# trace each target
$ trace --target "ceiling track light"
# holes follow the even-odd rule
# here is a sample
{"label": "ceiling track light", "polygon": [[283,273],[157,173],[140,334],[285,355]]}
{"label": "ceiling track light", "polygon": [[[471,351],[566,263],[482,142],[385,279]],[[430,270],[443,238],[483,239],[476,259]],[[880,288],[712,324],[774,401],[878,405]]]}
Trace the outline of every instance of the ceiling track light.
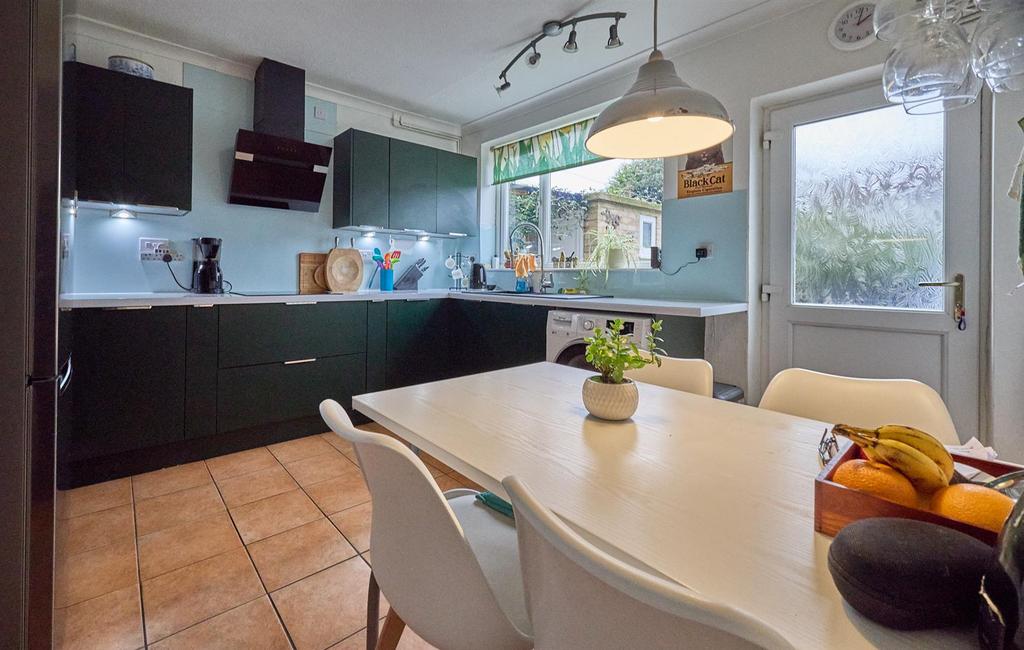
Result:
{"label": "ceiling track light", "polygon": [[614,21],[609,30],[609,38],[605,47],[609,49],[621,46],[622,42],[618,36],[618,22],[628,14],[622,12],[603,12],[574,17],[562,21],[548,21],[543,24],[541,33],[536,36],[519,51],[498,75],[499,84],[494,88],[499,95],[509,89],[511,85],[506,75],[516,62],[530,51],[526,62],[529,67],[536,67],[541,59],[541,53],[537,51],[537,44],[545,38],[559,36],[563,31],[565,27],[571,27],[571,31],[567,40],[562,48],[564,52],[573,53],[578,51],[576,24],[591,20],[610,20]]}

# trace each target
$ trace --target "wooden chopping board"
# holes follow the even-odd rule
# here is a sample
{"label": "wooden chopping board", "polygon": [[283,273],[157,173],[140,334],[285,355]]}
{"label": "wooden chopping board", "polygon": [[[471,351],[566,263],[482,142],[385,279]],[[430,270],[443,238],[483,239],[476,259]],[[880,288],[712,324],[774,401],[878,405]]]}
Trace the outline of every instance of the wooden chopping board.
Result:
{"label": "wooden chopping board", "polygon": [[299,269],[299,294],[316,294],[325,293],[329,290],[326,284],[322,285],[317,283],[315,279],[317,267],[321,267],[327,262],[328,254],[322,253],[298,253]]}
{"label": "wooden chopping board", "polygon": [[328,253],[325,265],[324,273],[330,292],[334,293],[351,292],[357,291],[361,285],[363,277],[363,261],[359,250],[352,248],[334,248]]}

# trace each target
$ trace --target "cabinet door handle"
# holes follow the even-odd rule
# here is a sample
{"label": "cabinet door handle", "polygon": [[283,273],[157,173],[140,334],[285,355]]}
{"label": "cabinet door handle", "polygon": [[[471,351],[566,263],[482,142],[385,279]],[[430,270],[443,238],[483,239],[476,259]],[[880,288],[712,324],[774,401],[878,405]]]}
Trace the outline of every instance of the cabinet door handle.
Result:
{"label": "cabinet door handle", "polygon": [[102,310],[115,311],[120,311],[143,310],[148,310],[152,309],[152,305],[139,305],[135,306],[122,306],[106,307]]}
{"label": "cabinet door handle", "polygon": [[309,363],[317,361],[317,358],[309,358],[305,359],[292,360],[283,362],[284,365],[293,365]]}
{"label": "cabinet door handle", "polygon": [[311,305],[318,305],[317,301],[297,301],[293,302],[285,302],[286,307],[287,306]]}

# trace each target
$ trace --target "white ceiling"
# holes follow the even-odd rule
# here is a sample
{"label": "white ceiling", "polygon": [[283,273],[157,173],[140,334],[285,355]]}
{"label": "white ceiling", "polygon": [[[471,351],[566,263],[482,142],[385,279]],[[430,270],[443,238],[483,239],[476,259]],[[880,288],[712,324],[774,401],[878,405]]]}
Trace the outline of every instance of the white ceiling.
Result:
{"label": "white ceiling", "polygon": [[[254,66],[263,56],[305,68],[310,82],[460,125],[482,120],[498,112],[534,100],[547,91],[591,82],[627,59],[645,54],[651,47],[652,0],[249,0],[68,0],[67,11]],[[818,0],[669,0],[661,2],[659,40],[677,48],[718,28],[736,32]],[[494,90],[499,72],[517,51],[538,32],[543,21],[598,11],[625,11],[628,15],[620,25],[621,48],[605,50],[609,22],[595,21],[579,25],[579,52],[571,56],[560,51],[567,33],[540,43],[541,63],[536,69],[527,68],[524,57],[508,74],[513,87],[499,97]]]}

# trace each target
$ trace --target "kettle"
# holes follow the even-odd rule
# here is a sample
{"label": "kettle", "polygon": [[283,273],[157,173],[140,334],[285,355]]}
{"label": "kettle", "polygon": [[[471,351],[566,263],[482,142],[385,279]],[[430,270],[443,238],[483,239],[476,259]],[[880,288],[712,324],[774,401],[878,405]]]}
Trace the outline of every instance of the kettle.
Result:
{"label": "kettle", "polygon": [[471,268],[470,281],[470,289],[484,289],[486,285],[486,270],[482,263],[473,263]]}

